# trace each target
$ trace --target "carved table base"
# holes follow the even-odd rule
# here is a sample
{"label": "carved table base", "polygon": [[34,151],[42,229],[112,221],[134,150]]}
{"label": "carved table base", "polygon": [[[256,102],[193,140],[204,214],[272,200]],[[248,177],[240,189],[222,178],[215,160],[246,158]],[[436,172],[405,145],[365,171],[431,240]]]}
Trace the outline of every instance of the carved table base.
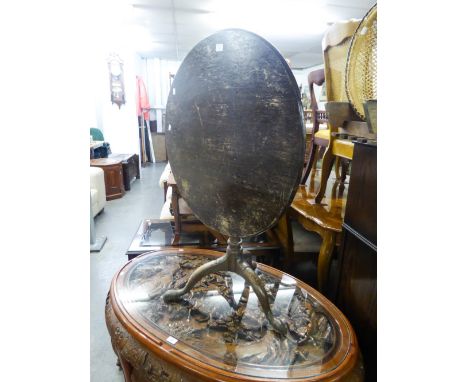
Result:
{"label": "carved table base", "polygon": [[192,274],[183,288],[175,290],[168,290],[163,296],[165,302],[176,301],[180,297],[187,293],[191,288],[205,276],[209,274],[221,271],[230,271],[236,273],[246,280],[253,289],[258,298],[264,313],[273,328],[283,335],[287,334],[287,328],[283,322],[273,317],[266,292],[262,282],[254,271],[255,266],[250,260],[244,261],[241,245],[242,241],[236,238],[230,238],[228,242],[228,246],[225,256],[205,264],[195,270]]}

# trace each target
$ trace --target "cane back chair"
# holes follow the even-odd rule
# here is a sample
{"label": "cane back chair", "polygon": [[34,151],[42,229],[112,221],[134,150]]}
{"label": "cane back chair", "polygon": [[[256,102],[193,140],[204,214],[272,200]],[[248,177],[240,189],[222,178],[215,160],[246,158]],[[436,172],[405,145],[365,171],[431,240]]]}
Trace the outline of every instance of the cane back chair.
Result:
{"label": "cane back chair", "polygon": [[[363,28],[363,23],[368,23],[368,17],[375,9],[375,22],[376,20],[376,7],[375,5],[362,21],[352,20],[336,23],[330,27],[324,37],[322,44],[324,57],[325,81],[328,101],[325,107],[328,114],[330,133],[329,144],[325,152],[322,162],[322,169],[320,187],[315,199],[315,203],[320,203],[324,196],[327,183],[335,158],[340,157],[352,161],[354,148],[353,139],[376,139],[375,133],[371,132],[362,114],[357,112],[356,106],[349,102],[349,92],[346,85],[346,73],[349,68],[348,60],[350,48],[356,37],[366,33],[367,29]],[[365,81],[364,77],[355,79],[359,81]],[[369,35],[374,33],[371,28]]]}

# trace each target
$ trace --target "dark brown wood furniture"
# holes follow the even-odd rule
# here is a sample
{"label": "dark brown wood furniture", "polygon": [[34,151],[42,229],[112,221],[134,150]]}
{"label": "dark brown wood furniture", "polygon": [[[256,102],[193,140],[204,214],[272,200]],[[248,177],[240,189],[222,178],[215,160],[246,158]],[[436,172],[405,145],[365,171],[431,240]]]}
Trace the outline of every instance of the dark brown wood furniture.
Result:
{"label": "dark brown wood furniture", "polygon": [[[140,224],[126,253],[128,261],[143,253],[182,246],[183,247],[210,249],[218,251],[225,252],[228,243],[216,243],[210,242],[206,243],[202,234],[188,234],[182,233],[176,246],[172,246],[174,234],[171,220],[151,219],[144,219]],[[255,259],[262,259],[261,262],[265,263],[266,261],[271,265],[278,259],[281,249],[278,243],[269,239],[268,235],[261,235],[243,242],[243,247],[245,251],[249,251]]]}
{"label": "dark brown wood furniture", "polygon": [[135,178],[140,180],[139,160],[139,156],[136,154],[110,154],[109,158],[121,161],[123,170],[123,175],[124,187],[126,191],[130,191],[130,185],[131,181]]}
{"label": "dark brown wood furniture", "polygon": [[181,196],[176,182],[171,171],[167,181],[167,187],[172,187],[171,211],[174,217],[174,235],[172,245],[178,245],[182,234],[183,233],[200,233],[204,234],[204,242],[208,244],[210,235],[216,238],[220,244],[227,244],[227,239],[225,236],[203,224],[193,213],[193,212],[186,202]]}
{"label": "dark brown wood furniture", "polygon": [[329,179],[326,196],[320,204],[315,202],[315,197],[319,186],[320,178],[320,170],[313,168],[310,175],[309,185],[300,185],[290,206],[275,230],[286,256],[286,269],[291,269],[293,260],[294,246],[294,238],[290,223],[290,219],[296,219],[306,230],[320,234],[322,241],[318,258],[317,271],[318,288],[323,294],[328,288],[328,278],[330,270],[330,266],[335,247],[340,241],[342,226],[346,203],[347,193],[347,187],[340,187],[341,183],[339,179]]}
{"label": "dark brown wood furniture", "polygon": [[[345,79],[346,59],[350,43],[353,35],[359,24],[359,21],[353,19],[336,23],[329,27],[324,36],[322,44],[323,48],[325,82],[327,97],[327,104],[333,101],[347,101],[345,89]],[[327,146],[322,161],[321,185],[323,185],[318,191],[316,197],[317,202],[319,204],[325,193],[325,187],[333,165],[334,164],[337,173],[337,166],[338,162],[332,152],[333,145],[335,140],[334,136],[338,128],[330,118],[330,112],[325,105],[328,116],[328,139]],[[337,157],[348,159],[353,154],[348,151],[348,157],[341,155]]]}
{"label": "dark brown wood furniture", "polygon": [[243,239],[266,231],[275,224],[293,199],[302,174],[304,159],[304,130],[299,93],[293,73],[280,53],[268,42],[255,34],[238,29],[228,29],[211,35],[196,45],[181,64],[172,84],[167,103],[167,148],[178,191],[202,223],[229,237],[226,253],[180,248],[142,255],[132,260],[114,277],[106,310],[107,322],[113,345],[128,381],[275,381],[279,379],[297,381],[362,381],[358,346],[351,326],[343,315],[323,296],[304,283],[282,272],[255,262],[250,254],[243,252]]}
{"label": "dark brown wood furniture", "polygon": [[[325,192],[325,187],[333,165],[338,160],[350,161],[353,159],[354,139],[358,137],[362,139],[376,140],[376,134],[371,132],[368,125],[364,121],[364,116],[356,114],[348,97],[350,84],[345,81],[346,73],[349,68],[349,50],[351,42],[366,28],[361,29],[364,19],[361,23],[353,19],[343,22],[338,22],[332,25],[325,34],[322,45],[323,47],[327,101],[325,108],[328,114],[328,123],[330,130],[330,136],[329,143],[322,160],[322,168],[321,185],[316,197],[316,202],[320,204]],[[376,81],[376,72],[369,77],[375,76],[375,80],[368,81],[367,75],[354,77],[360,88],[372,87]]]}
{"label": "dark brown wood furniture", "polygon": [[103,169],[105,178],[106,196],[106,200],[110,200],[114,199],[121,198],[125,193],[123,178],[123,173],[122,164],[120,160],[109,158],[101,158],[97,159],[92,159],[89,164],[94,167],[99,167]]}
{"label": "dark brown wood furniture", "polygon": [[366,371],[366,381],[376,381],[377,342],[377,149],[376,145],[356,142],[354,149],[353,167],[351,172],[346,211],[344,219],[341,249],[339,256],[340,269],[336,303],[351,322],[357,334],[359,343],[363,354]]}
{"label": "dark brown wood furniture", "polygon": [[[140,224],[126,253],[129,261],[141,254],[152,251],[158,251],[163,249],[174,248],[172,245],[174,236],[173,226],[173,222],[169,220],[153,219],[145,219]],[[202,235],[189,235],[181,234],[178,241],[177,246],[196,248],[215,249],[207,245],[204,246],[204,239]]]}
{"label": "dark brown wood furniture", "polygon": [[[328,125],[328,114],[326,110],[319,110],[315,95],[314,86],[323,86],[325,79],[324,69],[318,69],[309,73],[308,78],[309,88],[311,100],[311,110],[313,114],[313,127],[311,132],[306,135],[306,153],[307,157],[305,166],[301,181],[301,185],[306,183],[310,174],[311,169],[315,167],[320,156],[323,156],[324,153],[329,144],[330,138],[330,130],[328,126],[326,129],[320,129],[320,125],[326,124]],[[345,182],[349,166],[349,161],[337,157],[335,161],[335,170],[336,178],[340,180],[343,186]]]}
{"label": "dark brown wood furniture", "polygon": [[166,134],[168,155],[179,192],[201,222],[229,238],[226,256],[196,270],[185,286],[167,291],[164,296],[166,302],[180,298],[191,290],[203,275],[223,271],[233,272],[248,280],[258,298],[261,307],[274,329],[283,335],[288,331],[286,325],[275,318],[268,304],[262,281],[254,271],[249,260],[244,261],[242,243],[244,238],[265,232],[276,223],[293,198],[304,167],[305,132],[300,94],[293,74],[284,58],[268,41],[253,33],[239,29],[227,29],[209,36],[195,46],[184,59],[173,81],[166,105]]}
{"label": "dark brown wood furniture", "polygon": [[184,297],[182,303],[166,303],[162,297],[170,287],[185,284],[195,268],[222,256],[218,252],[199,249],[176,248],[143,254],[127,263],[115,276],[111,285],[105,311],[107,325],[113,348],[120,362],[126,382],[174,381],[181,382],[197,381],[238,382],[256,381],[271,382],[280,380],[297,382],[328,381],[362,382],[363,374],[356,337],[351,326],[343,314],[328,300],[306,284],[274,268],[259,263],[256,270],[265,283],[269,303],[280,319],[288,323],[290,336],[281,338],[272,330],[258,304],[255,293],[243,279],[234,273],[222,272],[205,276],[192,293]]}
{"label": "dark brown wood furniture", "polygon": [[320,124],[327,122],[326,113],[324,110],[319,110],[314,90],[314,86],[322,86],[325,80],[324,69],[319,69],[309,73],[308,78],[309,88],[311,100],[312,124],[312,131],[306,137],[306,165],[301,180],[301,184],[305,184],[308,178],[313,165],[316,161],[318,147],[322,146],[326,147],[328,144],[328,140],[319,137],[315,138],[315,134],[318,132]]}
{"label": "dark brown wood furniture", "polygon": [[[195,217],[185,201],[179,194],[177,186],[168,162],[160,181],[164,191],[164,202],[169,196],[170,202],[170,218],[164,218],[164,221],[172,225],[170,241],[166,238],[162,241],[161,230],[155,233],[159,238],[156,245],[155,240],[149,240],[153,243],[147,243],[146,239],[142,239],[143,232],[148,232],[154,236],[151,232],[157,231],[157,226],[162,220],[156,220],[152,219],[143,221],[127,253],[129,258],[145,252],[159,248],[170,246],[194,246],[198,248],[213,249],[225,252],[227,243],[226,237],[211,229],[202,224],[200,220]],[[271,265],[279,262],[281,251],[281,247],[275,234],[272,230],[268,230],[264,233],[246,238],[243,242],[244,251],[248,251],[256,258]],[[178,199],[174,203],[172,200],[173,188]]]}

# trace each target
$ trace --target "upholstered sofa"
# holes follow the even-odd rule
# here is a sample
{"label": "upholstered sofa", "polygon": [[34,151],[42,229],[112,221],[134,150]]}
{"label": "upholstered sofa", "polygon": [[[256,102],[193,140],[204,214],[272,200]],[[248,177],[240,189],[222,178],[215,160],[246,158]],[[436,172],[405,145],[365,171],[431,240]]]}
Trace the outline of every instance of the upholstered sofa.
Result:
{"label": "upholstered sofa", "polygon": [[91,202],[91,206],[93,217],[97,215],[104,207],[106,203],[106,192],[105,187],[104,172],[101,168],[97,167],[90,167],[90,186]]}

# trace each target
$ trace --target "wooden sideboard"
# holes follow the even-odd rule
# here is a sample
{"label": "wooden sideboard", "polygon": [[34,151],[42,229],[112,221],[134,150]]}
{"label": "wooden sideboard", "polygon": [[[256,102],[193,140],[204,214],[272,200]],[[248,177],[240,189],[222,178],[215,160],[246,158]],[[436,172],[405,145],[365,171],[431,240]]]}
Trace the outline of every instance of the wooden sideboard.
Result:
{"label": "wooden sideboard", "polygon": [[97,159],[90,160],[90,165],[94,167],[99,167],[103,169],[105,178],[106,200],[110,200],[120,198],[125,194],[122,164],[121,160],[117,160],[110,158],[101,158]]}
{"label": "wooden sideboard", "polygon": [[357,334],[359,345],[363,355],[366,374],[366,381],[377,381],[377,375],[377,145],[356,142],[354,148],[354,154],[350,179],[346,209],[343,226],[341,249],[339,255],[339,278],[336,296],[336,304],[350,321]]}

